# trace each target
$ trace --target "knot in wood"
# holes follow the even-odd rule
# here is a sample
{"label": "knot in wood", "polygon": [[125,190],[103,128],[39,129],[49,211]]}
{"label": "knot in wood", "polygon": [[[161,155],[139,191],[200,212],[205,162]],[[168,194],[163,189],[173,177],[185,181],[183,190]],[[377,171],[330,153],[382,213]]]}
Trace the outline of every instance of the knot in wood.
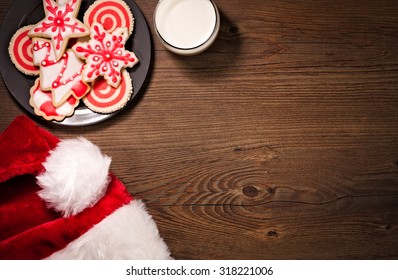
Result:
{"label": "knot in wood", "polygon": [[239,30],[237,26],[235,25],[231,25],[229,29],[229,32],[233,34],[236,34],[238,31]]}
{"label": "knot in wood", "polygon": [[250,185],[245,187],[242,189],[244,195],[250,197],[255,197],[259,194],[259,190],[254,186]]}

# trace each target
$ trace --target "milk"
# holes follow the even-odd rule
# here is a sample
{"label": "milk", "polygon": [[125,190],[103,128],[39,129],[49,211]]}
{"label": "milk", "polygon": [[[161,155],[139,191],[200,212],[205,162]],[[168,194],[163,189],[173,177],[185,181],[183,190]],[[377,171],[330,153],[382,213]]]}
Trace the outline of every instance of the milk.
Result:
{"label": "milk", "polygon": [[169,50],[182,54],[194,54],[202,51],[208,47],[214,40],[218,32],[219,26],[219,15],[216,7],[212,1],[208,0],[160,0],[156,8],[154,19],[157,32],[162,42]]}

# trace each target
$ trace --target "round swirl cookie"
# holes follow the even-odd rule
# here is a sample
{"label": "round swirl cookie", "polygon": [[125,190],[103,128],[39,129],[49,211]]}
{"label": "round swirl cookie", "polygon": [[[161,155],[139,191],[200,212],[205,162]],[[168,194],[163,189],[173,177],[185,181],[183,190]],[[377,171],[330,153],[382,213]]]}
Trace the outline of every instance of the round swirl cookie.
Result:
{"label": "round swirl cookie", "polygon": [[28,25],[17,30],[11,39],[8,50],[11,60],[18,70],[25,74],[34,76],[39,75],[39,68],[34,65],[33,58],[33,44],[32,40],[28,35],[29,31],[32,29],[33,25]]}
{"label": "round swirl cookie", "polygon": [[97,79],[96,81],[92,83],[91,90],[82,100],[87,107],[94,112],[106,114],[112,113],[121,109],[125,106],[130,99],[132,95],[133,91],[133,87],[131,79],[129,74],[127,70],[122,70],[122,78],[121,82],[117,88],[110,86],[104,78]]}
{"label": "round swirl cookie", "polygon": [[130,36],[132,32],[134,25],[134,18],[132,12],[127,4],[122,0],[97,0],[87,10],[84,15],[83,21],[86,26],[90,27],[96,22],[101,23],[107,32],[112,33],[116,29],[122,27],[126,27],[128,30]]}

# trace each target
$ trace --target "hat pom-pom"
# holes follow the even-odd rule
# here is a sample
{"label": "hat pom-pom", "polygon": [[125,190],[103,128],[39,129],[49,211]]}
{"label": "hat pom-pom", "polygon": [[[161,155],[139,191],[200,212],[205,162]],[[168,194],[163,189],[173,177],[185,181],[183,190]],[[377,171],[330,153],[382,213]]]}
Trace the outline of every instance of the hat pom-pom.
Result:
{"label": "hat pom-pom", "polygon": [[51,151],[43,164],[45,171],[37,176],[37,182],[42,189],[37,193],[41,198],[47,202],[48,206],[63,214],[66,217],[76,214],[93,205],[104,196],[110,180],[109,175],[109,170],[111,158],[101,153],[100,149],[85,138],[79,138],[60,141],[55,149]]}

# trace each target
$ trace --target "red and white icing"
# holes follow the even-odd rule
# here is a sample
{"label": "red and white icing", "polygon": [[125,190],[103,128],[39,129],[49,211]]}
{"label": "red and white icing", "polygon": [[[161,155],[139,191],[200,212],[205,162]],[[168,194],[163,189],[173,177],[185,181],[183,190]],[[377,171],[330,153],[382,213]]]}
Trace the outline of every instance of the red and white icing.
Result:
{"label": "red and white icing", "polygon": [[30,89],[30,98],[29,103],[34,109],[35,115],[41,116],[47,120],[51,120],[62,121],[66,117],[72,115],[76,106],[79,104],[79,100],[72,96],[69,97],[63,104],[58,107],[55,107],[52,102],[52,93],[49,91],[45,91],[41,90],[40,85],[40,79],[36,79],[34,86]]}
{"label": "red and white icing", "polygon": [[87,43],[78,43],[74,45],[73,49],[77,55],[86,61],[86,65],[82,73],[83,81],[90,82],[94,81],[98,76],[103,76],[110,86],[117,88],[121,80],[121,72],[122,68],[131,67],[138,63],[138,60],[134,53],[126,50],[124,46],[128,36],[127,28],[119,28],[111,33],[106,32],[100,23],[94,23],[91,28],[90,41]]}
{"label": "red and white icing", "polygon": [[52,45],[49,40],[44,39],[34,38],[33,41],[33,48],[34,64],[40,66],[40,71],[41,89],[46,91],[48,90],[52,92],[52,101],[54,106],[57,107],[61,105],[71,95],[78,99],[82,98],[89,90],[90,88],[87,84],[82,81],[82,71],[84,64],[74,53],[72,50],[68,50],[62,57],[60,60],[56,61]]}
{"label": "red and white icing", "polygon": [[69,38],[86,36],[89,32],[88,28],[76,18],[82,0],[70,0],[66,2],[62,0],[58,4],[52,0],[43,0],[43,4],[45,13],[45,19],[36,24],[29,33],[29,37],[43,37],[50,38],[54,46],[54,50],[56,55],[56,60],[60,59],[64,52],[68,42]]}
{"label": "red and white icing", "polygon": [[92,84],[92,88],[88,94],[82,99],[84,103],[90,110],[101,113],[111,113],[123,108],[130,99],[133,92],[133,88],[131,79],[129,74],[126,70],[122,70],[122,79],[120,85],[116,88],[109,86],[106,81],[102,78],[98,79]]}
{"label": "red and white icing", "polygon": [[39,68],[33,64],[32,39],[27,35],[33,26],[34,25],[30,25],[21,28],[17,30],[17,31],[12,38],[10,42],[9,49],[9,53],[12,61],[19,71],[25,74],[30,75],[39,75]]}
{"label": "red and white icing", "polygon": [[110,33],[116,29],[122,27],[127,27],[130,35],[133,30],[134,23],[134,19],[131,11],[128,5],[124,1],[118,0],[97,0],[91,5],[84,15],[84,24],[90,27],[96,22],[101,23],[106,31]]}

